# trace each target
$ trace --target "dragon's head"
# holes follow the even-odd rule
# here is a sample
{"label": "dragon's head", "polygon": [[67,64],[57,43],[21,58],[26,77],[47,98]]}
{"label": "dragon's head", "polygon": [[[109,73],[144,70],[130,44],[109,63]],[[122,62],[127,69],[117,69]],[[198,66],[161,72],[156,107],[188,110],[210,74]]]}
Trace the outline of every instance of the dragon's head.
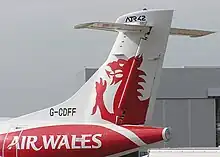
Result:
{"label": "dragon's head", "polygon": [[127,63],[127,61],[122,59],[119,59],[119,60],[108,63],[107,66],[110,67],[110,71],[106,70],[106,72],[109,78],[112,79],[111,85],[116,84],[120,81],[121,81],[123,77],[125,64]]}
{"label": "dragon's head", "polygon": [[110,70],[106,70],[106,72],[109,78],[112,79],[111,85],[116,84],[122,80],[124,76],[126,77],[128,76],[132,66],[137,69],[139,68],[143,60],[143,57],[141,56],[135,56],[137,57],[132,57],[127,60],[123,59],[119,59],[119,60],[108,63],[107,66],[110,67]]}

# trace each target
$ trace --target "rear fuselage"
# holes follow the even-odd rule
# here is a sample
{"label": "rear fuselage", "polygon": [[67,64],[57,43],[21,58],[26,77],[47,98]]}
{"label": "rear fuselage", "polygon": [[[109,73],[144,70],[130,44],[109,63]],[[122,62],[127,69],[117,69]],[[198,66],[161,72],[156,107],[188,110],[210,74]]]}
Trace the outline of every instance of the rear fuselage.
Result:
{"label": "rear fuselage", "polygon": [[34,128],[22,129],[16,131],[5,133],[0,135],[0,140],[1,156],[6,157],[58,157],[62,156],[69,157],[78,157],[89,156],[92,154],[93,157],[99,157],[111,155],[130,150],[152,143],[160,141],[164,139],[164,128],[157,128],[138,126],[122,126],[124,127],[117,126],[112,127],[112,129],[110,125],[53,125],[49,126],[38,127]]}

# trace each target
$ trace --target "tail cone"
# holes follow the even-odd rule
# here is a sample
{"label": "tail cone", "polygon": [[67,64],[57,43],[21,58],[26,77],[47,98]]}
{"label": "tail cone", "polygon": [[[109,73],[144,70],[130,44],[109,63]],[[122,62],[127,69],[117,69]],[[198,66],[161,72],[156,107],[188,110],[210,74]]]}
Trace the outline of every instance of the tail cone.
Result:
{"label": "tail cone", "polygon": [[164,128],[162,132],[162,136],[164,141],[167,142],[171,139],[172,135],[172,129],[170,128]]}
{"label": "tail cone", "polygon": [[125,125],[127,126],[122,126],[128,129],[137,135],[145,144],[149,144],[161,141],[165,141],[166,142],[170,140],[171,138],[171,128],[166,127],[166,128],[153,127],[149,126],[136,126],[132,125],[134,126],[129,125],[131,126]]}

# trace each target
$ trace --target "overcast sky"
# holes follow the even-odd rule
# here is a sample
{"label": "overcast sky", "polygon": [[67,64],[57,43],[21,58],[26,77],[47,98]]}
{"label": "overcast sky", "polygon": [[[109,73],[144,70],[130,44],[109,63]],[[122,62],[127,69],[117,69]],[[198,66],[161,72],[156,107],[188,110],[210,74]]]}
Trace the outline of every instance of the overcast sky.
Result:
{"label": "overcast sky", "polygon": [[[82,30],[74,30],[73,25],[80,23],[100,20],[107,21],[114,21],[119,15],[145,8],[166,8],[175,10],[172,26],[174,27],[195,28],[211,30],[220,30],[219,8],[220,4],[219,0],[211,0],[207,1],[195,0],[137,0],[133,1],[123,0],[118,1],[114,0],[109,1],[97,0],[90,1],[85,0],[1,0],[0,5],[0,74],[0,102],[1,107],[0,116],[15,116],[48,106],[59,103],[70,97],[73,93],[80,85],[78,81],[83,79],[83,67],[99,67],[106,58],[117,35],[113,33]],[[177,67],[186,65],[219,66],[220,48],[220,35],[217,34],[197,39],[192,39],[180,37],[170,37],[167,52],[165,58],[164,67]],[[14,110],[10,110],[13,106]]]}

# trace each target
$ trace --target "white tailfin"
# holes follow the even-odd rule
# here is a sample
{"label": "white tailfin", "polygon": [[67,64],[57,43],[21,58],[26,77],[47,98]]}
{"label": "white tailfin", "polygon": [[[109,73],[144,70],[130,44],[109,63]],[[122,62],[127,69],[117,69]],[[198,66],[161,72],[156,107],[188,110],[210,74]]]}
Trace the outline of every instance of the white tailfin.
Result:
{"label": "white tailfin", "polygon": [[[98,70],[80,89],[74,96],[62,103],[53,107],[42,110],[19,117],[12,120],[31,119],[40,120],[38,119],[49,120],[59,120],[72,121],[73,123],[94,121],[97,122],[123,124],[144,124],[146,117],[148,119],[156,100],[156,93],[160,80],[160,74],[166,49],[167,43],[171,30],[170,28],[173,14],[173,10],[144,10],[140,11],[129,13],[119,17],[116,21],[116,23],[105,23],[100,22],[77,25],[75,28],[87,28],[114,31],[119,32],[117,38],[109,55],[106,61]],[[183,31],[182,35],[190,34]],[[176,30],[174,34],[181,35]],[[197,35],[193,32],[195,37]]]}

